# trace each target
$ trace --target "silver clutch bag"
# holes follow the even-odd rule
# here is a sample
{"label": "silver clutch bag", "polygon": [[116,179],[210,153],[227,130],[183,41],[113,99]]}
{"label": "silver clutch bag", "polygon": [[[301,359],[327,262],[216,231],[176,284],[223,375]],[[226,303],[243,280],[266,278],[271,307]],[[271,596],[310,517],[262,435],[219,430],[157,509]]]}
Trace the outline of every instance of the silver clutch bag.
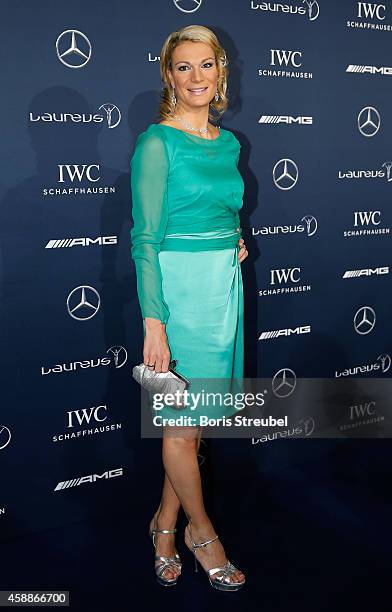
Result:
{"label": "silver clutch bag", "polygon": [[[143,388],[152,393],[169,394],[173,394],[179,391],[181,395],[189,386],[190,381],[174,369],[177,363],[176,359],[169,362],[168,372],[163,372],[159,373],[142,363],[133,367],[132,373],[133,377]],[[177,409],[184,408],[180,395],[180,400],[178,403],[170,401],[170,407]],[[179,396],[178,395],[173,397],[175,398]]]}

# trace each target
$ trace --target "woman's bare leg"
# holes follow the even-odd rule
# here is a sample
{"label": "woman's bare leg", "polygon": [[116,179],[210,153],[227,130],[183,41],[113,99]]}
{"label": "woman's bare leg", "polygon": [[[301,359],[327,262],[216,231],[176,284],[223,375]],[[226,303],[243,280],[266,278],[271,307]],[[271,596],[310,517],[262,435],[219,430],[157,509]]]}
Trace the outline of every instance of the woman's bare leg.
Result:
{"label": "woman's bare leg", "polygon": [[[216,533],[204,507],[201,478],[197,457],[197,450],[199,446],[198,432],[196,427],[177,428],[173,433],[173,428],[165,428],[162,450],[162,456],[166,474],[180,503],[184,510],[191,525],[193,540],[197,543],[213,538]],[[219,538],[204,548],[198,548],[195,554],[206,570],[216,566],[224,565],[226,561],[226,556]],[[245,576],[238,570],[232,576],[232,581],[241,581]],[[188,547],[191,548],[189,537],[186,532],[185,541]]]}
{"label": "woman's bare leg", "polygon": [[[176,525],[179,510],[182,505],[165,471],[165,476],[161,500],[158,508],[156,512],[157,524],[157,529],[174,529]],[[161,537],[159,533],[155,534],[156,549],[156,555],[173,556],[175,551],[174,541],[175,539],[175,534],[166,534]],[[179,572],[167,568],[163,573],[164,577],[169,579],[175,576]],[[201,427],[198,432],[197,443],[197,452],[199,451],[201,436]],[[153,528],[154,519],[150,523],[150,528]]]}

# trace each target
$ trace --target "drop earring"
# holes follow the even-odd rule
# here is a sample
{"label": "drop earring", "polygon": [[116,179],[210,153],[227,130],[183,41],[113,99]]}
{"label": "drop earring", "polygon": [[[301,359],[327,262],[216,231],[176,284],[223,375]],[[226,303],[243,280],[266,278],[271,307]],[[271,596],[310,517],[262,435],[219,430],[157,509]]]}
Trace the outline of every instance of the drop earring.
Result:
{"label": "drop earring", "polygon": [[218,91],[216,91],[215,96],[215,101],[218,101],[219,99],[219,95]]}
{"label": "drop earring", "polygon": [[173,91],[171,99],[173,107],[175,107],[177,102],[177,100],[175,94],[174,89],[173,87]]}

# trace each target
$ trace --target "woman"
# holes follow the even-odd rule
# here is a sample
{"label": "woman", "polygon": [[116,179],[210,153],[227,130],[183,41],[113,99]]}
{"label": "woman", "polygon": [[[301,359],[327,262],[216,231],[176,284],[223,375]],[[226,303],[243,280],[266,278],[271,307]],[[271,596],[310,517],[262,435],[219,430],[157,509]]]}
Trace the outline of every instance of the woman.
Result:
{"label": "woman", "polygon": [[[164,43],[160,56],[161,77],[164,83],[160,107],[160,122],[151,125],[138,137],[131,163],[132,212],[134,225],[131,231],[132,253],[136,268],[138,296],[143,318],[144,341],[143,362],[157,372],[167,372],[170,359],[176,359],[178,372],[188,378],[241,378],[243,374],[243,290],[240,264],[248,255],[241,233],[238,211],[242,206],[244,184],[237,167],[241,144],[231,131],[220,129],[209,122],[213,109],[220,117],[227,108],[227,57],[215,34],[204,26],[190,25],[170,34]],[[197,454],[202,430],[200,426],[176,428],[165,426],[162,453],[165,477],[161,502],[150,524],[150,533],[155,549],[155,571],[159,582],[166,586],[175,584],[181,571],[181,562],[175,546],[176,520],[181,505],[189,521],[184,534],[186,546],[194,553],[196,572],[198,560],[206,572],[213,587],[223,590],[237,590],[245,583],[245,576],[228,559],[204,507]],[[165,405],[160,416],[178,416],[178,410]],[[224,407],[217,407],[214,414],[226,415]]]}

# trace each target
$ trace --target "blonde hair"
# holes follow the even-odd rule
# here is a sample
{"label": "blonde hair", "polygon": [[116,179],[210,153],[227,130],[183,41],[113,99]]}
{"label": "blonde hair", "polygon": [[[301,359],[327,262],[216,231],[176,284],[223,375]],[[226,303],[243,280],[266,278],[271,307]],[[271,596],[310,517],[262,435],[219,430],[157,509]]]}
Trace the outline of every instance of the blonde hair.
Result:
{"label": "blonde hair", "polygon": [[[228,105],[228,98],[226,94],[227,88],[228,62],[225,51],[220,44],[216,35],[207,27],[199,25],[189,25],[171,33],[164,42],[160,55],[160,69],[161,79],[164,85],[160,94],[160,101],[158,114],[161,119],[170,119],[174,113],[175,107],[172,102],[173,89],[170,82],[169,70],[171,69],[172,54],[175,48],[184,41],[202,42],[208,45],[213,49],[218,71],[217,90],[219,97],[217,102],[214,96],[210,103],[209,118],[210,122],[219,119],[227,109]],[[214,111],[218,115],[214,118]]]}

